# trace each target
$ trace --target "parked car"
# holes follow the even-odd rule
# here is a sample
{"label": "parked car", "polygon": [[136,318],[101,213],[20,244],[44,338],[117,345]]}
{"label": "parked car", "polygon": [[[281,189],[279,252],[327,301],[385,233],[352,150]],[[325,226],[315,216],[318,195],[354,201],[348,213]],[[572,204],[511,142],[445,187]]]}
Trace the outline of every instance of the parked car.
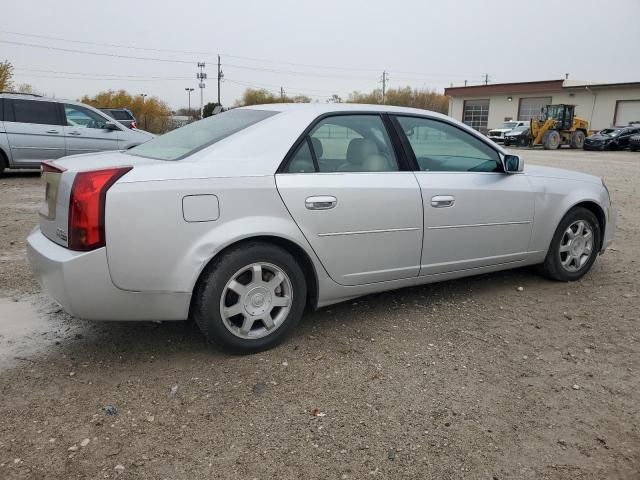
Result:
{"label": "parked car", "polygon": [[505,134],[511,132],[514,128],[522,126],[529,126],[530,122],[528,121],[506,121],[500,128],[494,129],[489,130],[488,134],[489,138],[495,142],[503,142]]}
{"label": "parked car", "polygon": [[132,112],[125,108],[100,108],[99,110],[106,114],[110,117],[116,120],[120,123],[129,128],[134,129],[138,128],[136,119]]}
{"label": "parked car", "polygon": [[29,94],[0,93],[0,174],[6,168],[39,168],[42,161],[56,159],[70,155],[110,150],[124,150],[141,144],[154,137],[151,133],[130,129],[91,106],[76,102],[50,98]]}
{"label": "parked car", "polygon": [[61,159],[43,164],[43,179],[47,186],[39,226],[28,236],[28,256],[34,272],[47,291],[72,315],[91,320],[195,320],[209,340],[233,351],[250,352],[267,348],[282,340],[299,321],[306,307],[316,308],[376,292],[540,263],[547,277],[566,282],[581,278],[613,239],[616,218],[605,183],[599,177],[547,167],[528,165],[468,126],[441,114],[411,108],[341,104],[275,104],[234,109],[182,127],[125,152],[112,152]]}
{"label": "parked car", "polygon": [[629,140],[629,147],[631,151],[640,151],[640,133],[638,134],[632,135]]}
{"label": "parked car", "polygon": [[629,140],[631,136],[640,132],[640,127],[615,127],[604,129],[595,134],[589,136],[585,139],[584,146],[584,150],[616,150],[623,149],[629,146]]}
{"label": "parked car", "polygon": [[505,133],[504,138],[504,147],[512,145],[519,146],[531,146],[531,140],[530,129],[529,125],[522,125],[515,128],[509,132]]}

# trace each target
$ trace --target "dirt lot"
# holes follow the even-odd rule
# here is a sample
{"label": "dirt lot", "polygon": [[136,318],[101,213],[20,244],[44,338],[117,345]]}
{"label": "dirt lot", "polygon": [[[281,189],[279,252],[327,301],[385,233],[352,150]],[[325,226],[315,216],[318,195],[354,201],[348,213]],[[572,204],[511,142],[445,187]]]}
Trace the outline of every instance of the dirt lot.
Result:
{"label": "dirt lot", "polygon": [[[308,314],[292,338],[276,349],[255,356],[233,357],[211,350],[191,323],[89,323],[69,318],[45,297],[31,278],[24,256],[24,238],[35,222],[40,192],[38,175],[11,173],[0,179],[0,313],[0,342],[0,478],[141,478],[148,479],[251,478],[358,479],[362,478],[585,479],[640,479],[640,271],[640,154],[521,150],[527,161],[604,175],[620,213],[616,242],[582,281],[572,284],[552,283],[525,269],[375,295]],[[114,416],[104,410],[109,404],[118,410]]]}

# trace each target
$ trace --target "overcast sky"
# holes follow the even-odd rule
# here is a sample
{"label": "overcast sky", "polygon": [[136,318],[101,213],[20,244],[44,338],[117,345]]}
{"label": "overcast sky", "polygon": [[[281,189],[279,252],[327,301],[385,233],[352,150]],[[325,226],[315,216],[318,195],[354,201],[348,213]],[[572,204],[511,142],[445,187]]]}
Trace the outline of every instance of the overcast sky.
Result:
{"label": "overcast sky", "polygon": [[[159,96],[176,109],[187,104],[186,86],[196,88],[192,96],[192,106],[200,105],[196,78],[196,61],[206,61],[208,78],[204,92],[205,103],[216,99],[216,53],[221,53],[225,80],[222,85],[222,103],[231,105],[248,85],[279,91],[281,85],[287,94],[306,94],[321,102],[334,92],[343,97],[353,90],[369,91],[378,86],[384,68],[389,72],[389,87],[410,86],[440,89],[451,84],[480,83],[487,72],[492,83],[557,79],[569,73],[570,79],[602,82],[640,81],[638,53],[640,44],[640,0],[583,0],[579,2],[502,0],[406,0],[382,1],[314,0],[211,1],[139,0],[78,1],[23,0],[5,3],[0,21],[0,60],[7,59],[15,66],[16,82],[28,82],[41,92],[69,99],[111,88]],[[125,58],[121,56],[161,59],[172,62]],[[31,47],[16,43],[54,47],[60,50]],[[83,54],[67,50],[96,52],[108,55]]]}

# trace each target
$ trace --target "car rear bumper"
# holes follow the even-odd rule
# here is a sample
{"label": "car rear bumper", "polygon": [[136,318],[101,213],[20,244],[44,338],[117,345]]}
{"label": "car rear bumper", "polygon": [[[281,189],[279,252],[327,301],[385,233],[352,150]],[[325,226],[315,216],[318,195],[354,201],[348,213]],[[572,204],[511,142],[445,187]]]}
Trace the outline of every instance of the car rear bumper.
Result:
{"label": "car rear bumper", "polygon": [[609,207],[607,213],[607,218],[605,230],[603,238],[602,247],[600,253],[604,252],[606,248],[610,246],[614,238],[615,234],[617,219],[617,211],[614,207]]}
{"label": "car rear bumper", "polygon": [[113,285],[108,269],[106,249],[102,248],[88,252],[76,252],[58,245],[50,240],[36,227],[27,238],[27,253],[35,277],[43,287],[66,312],[74,316],[89,320],[151,320],[156,321],[185,320],[188,316],[191,293],[182,292],[137,292],[121,290]]}

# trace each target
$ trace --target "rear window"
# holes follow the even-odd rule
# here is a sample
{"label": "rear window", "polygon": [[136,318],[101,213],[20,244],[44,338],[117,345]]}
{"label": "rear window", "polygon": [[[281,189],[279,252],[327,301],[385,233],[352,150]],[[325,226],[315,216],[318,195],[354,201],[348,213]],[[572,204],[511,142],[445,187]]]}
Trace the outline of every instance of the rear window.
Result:
{"label": "rear window", "polygon": [[279,112],[261,110],[241,109],[236,109],[215,115],[172,131],[131,149],[127,153],[138,156],[161,160],[180,160],[227,137],[232,135],[274,115]]}
{"label": "rear window", "polygon": [[14,121],[16,122],[23,123],[38,124],[59,125],[60,123],[57,107],[55,103],[45,101],[23,100],[13,99]]}
{"label": "rear window", "polygon": [[123,110],[111,110],[111,115],[114,119],[119,120],[132,120],[133,116],[127,111]]}

